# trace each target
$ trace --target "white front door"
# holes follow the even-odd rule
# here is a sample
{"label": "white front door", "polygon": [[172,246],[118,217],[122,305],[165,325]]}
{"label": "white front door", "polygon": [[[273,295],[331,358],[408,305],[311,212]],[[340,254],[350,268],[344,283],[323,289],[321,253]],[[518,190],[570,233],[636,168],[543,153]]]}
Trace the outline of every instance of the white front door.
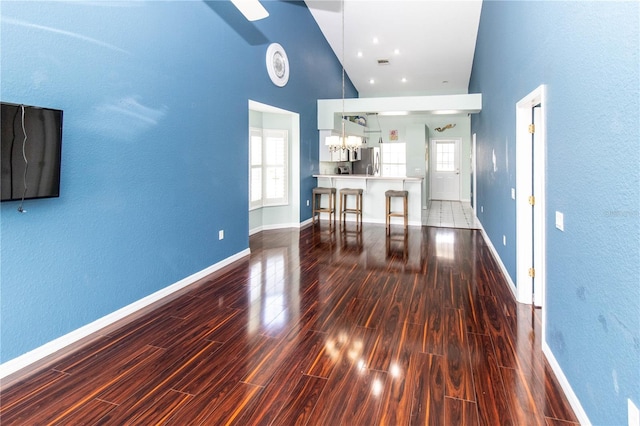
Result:
{"label": "white front door", "polygon": [[431,142],[431,191],[431,199],[436,200],[460,200],[460,139],[432,139]]}

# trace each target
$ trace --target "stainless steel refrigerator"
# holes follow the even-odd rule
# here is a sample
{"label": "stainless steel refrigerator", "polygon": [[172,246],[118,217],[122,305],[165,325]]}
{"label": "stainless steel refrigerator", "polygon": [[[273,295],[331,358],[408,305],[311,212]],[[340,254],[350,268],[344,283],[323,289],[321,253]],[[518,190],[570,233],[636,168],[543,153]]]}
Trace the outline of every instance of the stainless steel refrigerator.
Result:
{"label": "stainless steel refrigerator", "polygon": [[360,153],[360,160],[353,162],[352,165],[353,174],[367,174],[375,176],[379,176],[381,168],[380,157],[380,148],[376,147],[370,148],[361,148]]}

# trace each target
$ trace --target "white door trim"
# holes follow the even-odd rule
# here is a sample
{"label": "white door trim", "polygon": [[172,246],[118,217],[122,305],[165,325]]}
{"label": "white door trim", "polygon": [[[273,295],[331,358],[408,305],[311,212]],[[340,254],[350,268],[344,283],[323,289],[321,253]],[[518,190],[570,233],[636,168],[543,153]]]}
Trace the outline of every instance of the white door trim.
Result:
{"label": "white door trim", "polygon": [[[516,104],[516,222],[517,242],[516,247],[517,267],[516,280],[518,301],[527,304],[535,303],[536,306],[543,306],[545,297],[546,261],[546,241],[545,204],[546,200],[545,187],[546,178],[545,174],[546,166],[546,85],[541,85]],[[531,135],[528,128],[532,118],[532,108],[539,104],[539,114],[536,114],[535,133],[535,148],[532,153],[531,144]],[[533,288],[533,280],[529,275],[529,270],[532,266],[535,270],[535,301],[532,296]],[[533,187],[535,203],[533,210],[528,202]],[[545,317],[543,308],[543,336],[545,328]],[[535,225],[532,233],[532,220]]]}
{"label": "white door trim", "polygon": [[477,159],[476,146],[476,133],[472,133],[472,146],[471,171],[473,175],[472,187],[473,199],[473,206],[474,216],[477,217],[477,174],[476,163]]}

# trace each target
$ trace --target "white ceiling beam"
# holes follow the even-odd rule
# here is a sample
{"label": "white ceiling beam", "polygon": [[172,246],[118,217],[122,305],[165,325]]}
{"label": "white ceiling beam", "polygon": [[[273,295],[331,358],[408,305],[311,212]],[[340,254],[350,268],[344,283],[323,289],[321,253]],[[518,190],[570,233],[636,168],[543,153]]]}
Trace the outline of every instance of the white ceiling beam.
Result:
{"label": "white ceiling beam", "polygon": [[[358,98],[350,98],[344,99],[344,111],[346,115],[373,113],[379,113],[405,111],[411,113],[452,114],[477,113],[482,110],[482,94],[461,94],[459,95],[447,95],[400,97]],[[332,129],[334,125],[335,114],[341,114],[343,110],[343,99],[318,99],[318,129]]]}

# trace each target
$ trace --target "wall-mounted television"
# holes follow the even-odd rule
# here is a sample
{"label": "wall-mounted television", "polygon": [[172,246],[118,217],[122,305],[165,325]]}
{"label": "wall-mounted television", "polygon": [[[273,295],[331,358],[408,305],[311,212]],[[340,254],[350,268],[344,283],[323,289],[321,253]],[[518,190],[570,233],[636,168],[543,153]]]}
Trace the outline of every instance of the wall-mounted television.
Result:
{"label": "wall-mounted television", "polygon": [[62,110],[1,102],[0,107],[0,142],[1,146],[0,157],[1,168],[0,181],[0,195],[1,201],[11,201],[29,199],[60,197],[60,178],[63,114]]}

